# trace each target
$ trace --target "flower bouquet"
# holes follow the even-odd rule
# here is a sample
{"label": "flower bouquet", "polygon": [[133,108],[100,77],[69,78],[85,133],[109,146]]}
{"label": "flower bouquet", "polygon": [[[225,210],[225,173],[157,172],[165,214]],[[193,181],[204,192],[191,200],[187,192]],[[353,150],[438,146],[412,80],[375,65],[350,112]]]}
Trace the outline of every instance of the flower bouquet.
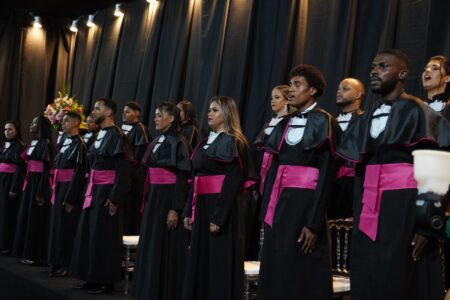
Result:
{"label": "flower bouquet", "polygon": [[44,112],[44,116],[48,118],[51,123],[53,128],[57,131],[61,130],[61,124],[64,114],[70,111],[78,113],[82,119],[82,123],[86,122],[85,121],[85,117],[83,113],[83,105],[79,104],[78,100],[71,96],[67,93],[58,92],[58,96],[52,103],[47,106]]}

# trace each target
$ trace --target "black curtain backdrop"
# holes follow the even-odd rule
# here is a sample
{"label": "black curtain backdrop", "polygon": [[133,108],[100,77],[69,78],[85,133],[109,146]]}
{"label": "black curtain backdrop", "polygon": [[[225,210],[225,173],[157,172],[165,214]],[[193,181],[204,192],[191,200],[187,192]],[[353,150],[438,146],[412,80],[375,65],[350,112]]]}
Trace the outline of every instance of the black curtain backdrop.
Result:
{"label": "black curtain backdrop", "polygon": [[[86,114],[98,97],[112,97],[119,105],[118,121],[123,104],[130,100],[137,100],[143,107],[143,121],[153,130],[154,107],[162,101],[188,99],[194,102],[204,128],[209,100],[212,96],[220,94],[234,97],[240,106],[243,128],[249,140],[253,140],[261,127],[271,116],[269,101],[272,88],[276,85],[286,83],[289,70],[299,62],[317,65],[323,72],[327,80],[327,91],[319,100],[320,105],[332,113],[337,112],[334,104],[336,87],[343,78],[350,76],[360,78],[367,86],[371,60],[378,51],[387,47],[399,48],[410,56],[412,67],[407,84],[407,92],[424,97],[420,78],[422,70],[429,57],[439,54],[450,55],[450,0],[201,0],[162,0],[151,6],[145,0],[136,0],[123,5],[125,16],[119,19],[113,15],[114,7],[98,11],[95,17],[96,28],[86,28],[87,15],[80,18],[78,34],[68,31],[71,20],[53,16],[42,16],[44,28],[40,30],[31,28],[31,18],[25,13],[3,11],[0,15],[0,120],[2,124],[8,119],[18,119],[26,129],[33,116],[41,113],[63,87],[70,86],[74,95],[86,106]],[[374,97],[369,91],[364,104],[370,103]]]}

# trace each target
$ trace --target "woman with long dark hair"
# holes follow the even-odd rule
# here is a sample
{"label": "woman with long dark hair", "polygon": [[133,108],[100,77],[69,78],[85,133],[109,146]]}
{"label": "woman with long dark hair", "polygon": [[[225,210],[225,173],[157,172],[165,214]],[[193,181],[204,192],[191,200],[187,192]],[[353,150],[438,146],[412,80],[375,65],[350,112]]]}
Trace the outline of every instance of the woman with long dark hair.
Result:
{"label": "woman with long dark hair", "polygon": [[243,196],[244,183],[248,173],[248,159],[249,145],[241,129],[237,104],[231,97],[217,96],[211,99],[208,115],[208,124],[212,130],[208,138],[198,144],[191,157],[193,172],[193,181],[187,206],[185,210],[185,227],[192,231],[182,300],[210,300],[225,299],[232,300],[241,298],[243,293],[244,237],[243,231],[244,227],[243,207],[245,203]]}
{"label": "woman with long dark hair", "polygon": [[189,147],[181,132],[181,124],[179,114],[179,110],[174,103],[164,102],[156,108],[154,121],[156,129],[160,134],[148,147],[143,159],[143,163],[148,169],[145,198],[145,208],[140,233],[140,237],[133,281],[134,283],[133,294],[140,299],[153,299],[170,300],[181,299],[181,293],[188,247],[186,233],[180,215],[184,208],[187,191],[187,180],[190,170]]}
{"label": "woman with long dark hair", "polygon": [[34,136],[31,142],[23,157],[28,163],[18,217],[13,250],[13,256],[22,258],[21,263],[28,264],[42,263],[46,261],[47,255],[49,203],[51,191],[49,177],[50,167],[53,160],[54,154],[51,138],[51,125],[49,120],[41,114],[34,118],[30,126],[30,133]]}
{"label": "woman with long dark hair", "polygon": [[25,149],[25,146],[21,139],[20,124],[12,120],[6,122],[4,128],[5,141],[0,144],[0,248],[1,254],[8,254],[11,250],[14,237],[16,223],[20,197],[24,174],[25,166],[25,162],[22,158],[21,155]]}
{"label": "woman with long dark hair", "polygon": [[185,137],[192,148],[196,148],[195,147],[201,139],[201,132],[199,128],[195,108],[192,102],[187,100],[182,100],[176,104],[180,111],[180,116],[182,127],[182,132]]}

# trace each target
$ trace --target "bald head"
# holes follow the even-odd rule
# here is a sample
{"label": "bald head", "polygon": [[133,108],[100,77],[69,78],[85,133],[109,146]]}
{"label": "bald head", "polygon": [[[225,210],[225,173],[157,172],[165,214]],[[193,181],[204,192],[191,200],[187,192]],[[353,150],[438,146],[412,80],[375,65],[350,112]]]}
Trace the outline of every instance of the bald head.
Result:
{"label": "bald head", "polygon": [[361,101],[364,97],[365,93],[364,85],[358,79],[352,78],[347,78],[342,80],[338,87],[336,97],[336,105],[342,109],[345,112],[353,111],[360,108]]}

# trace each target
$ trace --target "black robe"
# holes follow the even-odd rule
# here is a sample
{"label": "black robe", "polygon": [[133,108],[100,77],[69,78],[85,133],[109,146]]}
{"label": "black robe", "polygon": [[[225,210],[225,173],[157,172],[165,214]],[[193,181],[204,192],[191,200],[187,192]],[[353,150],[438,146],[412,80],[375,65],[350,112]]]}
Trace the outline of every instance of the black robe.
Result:
{"label": "black robe", "polygon": [[[48,261],[51,265],[62,267],[68,267],[70,263],[81,207],[88,163],[87,160],[87,147],[79,135],[71,137],[66,137],[64,142],[73,141],[66,146],[62,145],[55,159],[54,169],[74,169],[74,174],[70,182],[59,182],[56,187],[55,194],[55,203],[52,205],[50,219],[49,244]],[[70,204],[75,206],[69,214],[65,209],[65,204]]]}
{"label": "black robe", "polygon": [[450,147],[450,133],[448,123],[444,118],[433,111],[420,100],[404,93],[397,99],[387,104],[392,105],[384,131],[376,138],[371,138],[370,131],[374,111],[383,103],[379,100],[350,129],[342,143],[337,150],[338,154],[349,160],[357,162],[355,180],[354,222],[350,256],[351,260],[351,300],[390,299],[441,299],[444,290],[438,241],[430,239],[421,260],[417,262],[413,262],[411,242],[415,233],[420,233],[415,222],[415,203],[418,189],[401,189],[384,191],[381,197],[377,236],[374,242],[358,228],[362,205],[363,187],[365,170],[368,165],[398,163],[413,163],[412,151],[418,149],[435,149],[439,147]]}
{"label": "black robe", "polygon": [[188,123],[184,124],[183,124],[182,128],[183,132],[182,131],[183,135],[187,141],[190,145],[193,150],[196,146],[201,140],[201,133],[199,128],[194,128],[194,126],[192,124]]}
{"label": "black robe", "polygon": [[450,122],[450,102],[449,98],[450,98],[446,93],[441,93],[443,94],[438,94],[432,97],[432,99],[427,99],[427,101],[426,101],[431,108],[437,112],[441,114]]}
{"label": "black robe", "polygon": [[[248,153],[247,147],[238,148],[235,138],[224,133],[220,133],[207,149],[203,148],[205,141],[200,142],[191,157],[194,176],[225,175],[220,194],[198,195],[195,212],[195,220],[192,226],[191,238],[183,290],[182,299],[187,300],[228,300],[241,299],[243,292],[244,244],[244,210],[245,202],[242,188],[248,173],[246,160]],[[185,216],[192,218],[192,206],[193,190],[192,187],[185,211]],[[220,226],[220,231],[213,235],[210,231],[210,222]]]}
{"label": "black robe", "polygon": [[[117,126],[112,126],[101,129],[96,141],[90,150],[88,155],[91,169],[100,170],[115,170],[115,184],[94,185],[92,196],[92,201],[90,206],[82,210],[76,236],[71,265],[71,275],[84,281],[95,283],[110,283],[122,281],[122,270],[121,266],[122,256],[122,226],[121,217],[122,209],[121,205],[129,189],[131,178],[131,165],[132,153],[125,136]],[[109,215],[109,206],[105,206],[109,198],[112,203],[119,205],[117,212],[113,217]],[[102,130],[106,132],[102,137]]]}
{"label": "black robe", "polygon": [[132,176],[133,176],[129,192],[127,193],[127,197],[124,201],[123,205],[124,225],[124,235],[138,235],[141,220],[140,205],[142,201],[145,181],[146,168],[141,163],[149,142],[152,140],[147,128],[140,122],[135,122],[137,123],[129,124],[131,127],[130,131],[123,130],[128,139],[134,154],[135,162]]}
{"label": "black robe", "polygon": [[[328,228],[326,213],[328,201],[332,195],[332,187],[336,174],[338,163],[334,156],[334,145],[339,142],[340,134],[340,129],[332,116],[323,110],[316,107],[306,114],[307,120],[302,139],[296,145],[289,145],[285,140],[285,134],[290,126],[291,121],[297,114],[280,122],[266,141],[264,148],[274,154],[275,166],[290,165],[312,167],[319,170],[319,175],[316,190],[286,187],[282,190],[274,213],[272,226],[265,226],[264,240],[258,286],[258,299],[332,299],[332,280]],[[319,235],[313,253],[306,254],[301,250],[302,244],[297,241],[304,226]],[[262,215],[265,215],[272,188],[266,185]],[[269,176],[276,176],[276,172],[270,172]]]}
{"label": "black robe", "polygon": [[[49,173],[54,151],[50,140],[46,139],[38,140],[31,154],[26,156],[27,161],[33,160],[43,162],[44,168],[44,172],[27,172],[28,183],[21,197],[12,256],[27,259],[42,263],[47,261],[48,230],[48,226],[50,206],[50,197],[51,193]],[[37,197],[44,199],[44,204],[40,207],[36,201]]]}
{"label": "black robe", "polygon": [[[133,295],[140,299],[149,299],[172,300],[181,299],[181,294],[188,248],[188,236],[184,228],[181,214],[185,206],[187,191],[187,180],[190,170],[189,151],[187,143],[179,134],[170,133],[164,133],[164,140],[160,145],[158,141],[160,136],[151,143],[144,158],[144,165],[149,168],[163,168],[176,175],[176,184],[151,184],[147,182],[147,190],[145,208],[142,222],[133,278]],[[167,217],[170,210],[176,210],[179,216],[176,228],[171,230],[167,229]],[[153,152],[154,147],[159,144],[158,148]]]}
{"label": "black robe", "polygon": [[[330,202],[328,210],[328,215],[329,219],[341,219],[350,218],[353,216],[352,209],[354,194],[354,176],[342,176],[344,177],[336,178],[334,185],[333,191],[333,196]],[[341,127],[344,137],[349,127],[351,127],[355,123],[357,118],[361,117],[364,113],[360,110],[351,113],[352,115],[345,130]],[[355,166],[353,162],[349,162],[343,161],[342,166],[354,170]],[[342,122],[338,120],[338,123],[341,124]]]}
{"label": "black robe", "polygon": [[[0,172],[0,249],[12,249],[13,242],[17,219],[19,204],[22,190],[22,186],[26,168],[25,162],[21,156],[21,155],[25,149],[25,146],[21,141],[14,139],[6,142],[11,143],[8,148],[4,142],[0,147],[0,163],[14,164],[17,170],[13,173]],[[9,194],[10,192],[14,193],[18,196],[11,198]]]}

